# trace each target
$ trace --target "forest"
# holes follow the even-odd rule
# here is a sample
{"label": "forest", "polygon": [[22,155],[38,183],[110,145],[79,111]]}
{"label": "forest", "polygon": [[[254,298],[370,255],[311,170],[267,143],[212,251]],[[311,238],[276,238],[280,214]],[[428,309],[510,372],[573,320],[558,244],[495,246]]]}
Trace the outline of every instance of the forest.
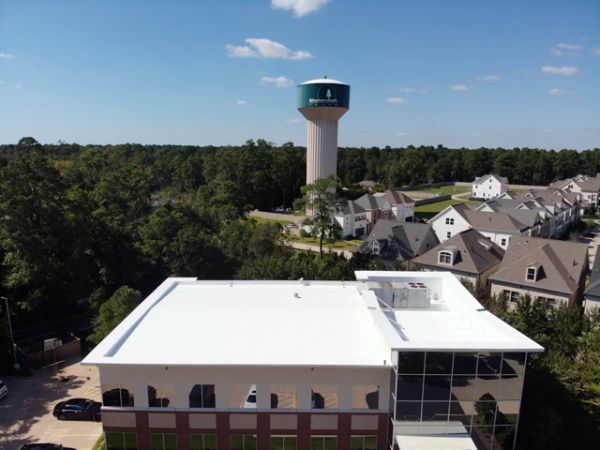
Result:
{"label": "forest", "polygon": [[[98,341],[167,276],[192,276],[205,279],[353,279],[354,269],[384,268],[381,261],[357,255],[349,261],[335,255],[297,252],[281,245],[280,226],[246,218],[248,210],[291,206],[300,195],[305,179],[305,149],[289,143],[277,146],[261,139],[239,146],[215,147],[125,144],[115,145],[42,144],[27,136],[14,145],[0,145],[0,294],[10,300],[13,325],[16,330],[84,313],[92,318],[85,336],[89,346]],[[523,409],[532,425],[519,431],[522,449],[600,448],[600,320],[573,310],[554,312],[533,304],[511,314],[490,302],[502,318],[543,344],[549,351],[530,362],[529,402]],[[475,177],[491,172],[508,177],[511,183],[544,185],[576,174],[600,172],[600,149],[547,151],[540,149],[410,147],[400,148],[339,148],[338,175],[349,196],[362,194],[357,182],[371,178],[387,188],[442,181],[472,181]],[[0,306],[0,365],[10,365],[11,355],[5,325],[7,312]],[[565,445],[564,436],[577,436]]]}

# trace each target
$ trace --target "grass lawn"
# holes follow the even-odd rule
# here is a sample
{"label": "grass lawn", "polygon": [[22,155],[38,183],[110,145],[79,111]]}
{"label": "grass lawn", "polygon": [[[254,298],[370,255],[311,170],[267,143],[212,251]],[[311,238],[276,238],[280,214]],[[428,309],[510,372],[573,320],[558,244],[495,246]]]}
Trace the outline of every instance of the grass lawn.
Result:
{"label": "grass lawn", "polygon": [[284,220],[277,219],[273,219],[253,216],[250,218],[260,223],[269,223],[274,224],[276,223],[282,226],[282,227],[291,223],[293,222]]}
{"label": "grass lawn", "polygon": [[451,185],[447,186],[436,187],[420,189],[419,188],[418,192],[425,192],[437,194],[442,195],[449,195],[465,193],[470,191],[472,189],[468,186],[460,186]]}
{"label": "grass lawn", "polygon": [[[342,250],[346,250],[353,251],[357,249],[364,241],[355,239],[351,240],[343,240],[335,241],[331,246],[332,248]],[[290,241],[313,245],[319,247],[319,239],[312,237],[302,237],[294,235],[290,235],[285,238]],[[330,245],[327,241],[324,241],[323,246],[324,249],[328,249]]]}
{"label": "grass lawn", "polygon": [[434,213],[436,214],[444,209],[449,206],[464,203],[464,204],[475,205],[481,203],[477,201],[467,200],[458,200],[450,199],[448,200],[417,206],[415,209],[415,213]]}

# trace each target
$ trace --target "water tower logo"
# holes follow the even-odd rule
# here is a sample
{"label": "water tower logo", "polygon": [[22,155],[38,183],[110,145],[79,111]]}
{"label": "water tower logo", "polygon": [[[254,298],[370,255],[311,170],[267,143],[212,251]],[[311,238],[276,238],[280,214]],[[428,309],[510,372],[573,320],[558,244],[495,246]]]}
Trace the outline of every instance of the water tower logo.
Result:
{"label": "water tower logo", "polygon": [[323,85],[318,88],[317,94],[317,98],[310,98],[308,103],[314,106],[337,106],[338,101],[336,95],[335,89],[333,85]]}

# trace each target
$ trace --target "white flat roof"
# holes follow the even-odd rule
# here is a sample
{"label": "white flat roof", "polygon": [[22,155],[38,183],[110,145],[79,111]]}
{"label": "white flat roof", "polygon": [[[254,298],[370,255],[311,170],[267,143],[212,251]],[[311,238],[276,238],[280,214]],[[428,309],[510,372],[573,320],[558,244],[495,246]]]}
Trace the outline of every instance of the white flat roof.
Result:
{"label": "white flat roof", "polygon": [[172,278],[166,280],[84,359],[83,364],[197,365],[202,366],[358,366],[378,367],[391,366],[389,349],[368,310],[356,283],[330,282],[269,282],[265,281],[239,282],[219,282]]}
{"label": "white flat roof", "polygon": [[372,312],[390,347],[395,350],[448,351],[492,351],[537,352],[544,351],[542,347],[486,310],[469,292],[451,272],[401,272],[379,271],[357,271],[356,276],[359,281],[364,281],[370,284],[377,283],[392,285],[402,282],[422,282],[431,290],[433,299],[428,309],[416,308],[387,309],[382,307],[374,294],[365,296],[367,302],[370,306],[379,305],[378,310]]}
{"label": "white flat roof", "polygon": [[397,435],[395,436],[397,444],[401,450],[478,450],[471,438],[468,434],[458,434],[456,435]]}
{"label": "white flat roof", "polygon": [[327,78],[322,78],[318,79],[315,79],[304,82],[300,84],[300,86],[304,85],[313,84],[334,84],[347,85],[347,84],[338,80]]}
{"label": "white flat roof", "polygon": [[[322,366],[385,367],[391,365],[391,351],[492,351],[537,352],[543,348],[484,309],[451,273],[447,272],[356,272],[358,282],[294,281],[200,281],[189,278],[168,278],[103,340],[84,360],[84,364],[223,366]],[[393,287],[398,282],[419,282],[431,289],[431,307],[390,309],[372,288],[379,286]]]}

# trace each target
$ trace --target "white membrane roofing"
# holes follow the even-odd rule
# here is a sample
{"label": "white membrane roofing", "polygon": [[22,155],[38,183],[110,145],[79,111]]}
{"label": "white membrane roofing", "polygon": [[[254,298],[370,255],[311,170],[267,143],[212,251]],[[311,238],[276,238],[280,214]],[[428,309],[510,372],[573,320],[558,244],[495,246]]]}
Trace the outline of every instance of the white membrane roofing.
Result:
{"label": "white membrane roofing", "polygon": [[[356,272],[357,282],[289,281],[198,281],[194,279],[168,278],[149,296],[84,359],[83,364],[222,366],[315,366],[390,367],[392,350],[409,351],[542,351],[543,348],[484,309],[450,272],[390,272]],[[391,309],[376,294],[372,286],[391,286],[412,281],[423,283],[431,290],[431,307]]]}
{"label": "white membrane roofing", "polygon": [[203,282],[192,280],[168,279],[151,295],[84,359],[87,364],[144,364],[221,366],[226,365],[249,366],[378,366],[391,365],[389,351],[355,283],[329,282]]}

